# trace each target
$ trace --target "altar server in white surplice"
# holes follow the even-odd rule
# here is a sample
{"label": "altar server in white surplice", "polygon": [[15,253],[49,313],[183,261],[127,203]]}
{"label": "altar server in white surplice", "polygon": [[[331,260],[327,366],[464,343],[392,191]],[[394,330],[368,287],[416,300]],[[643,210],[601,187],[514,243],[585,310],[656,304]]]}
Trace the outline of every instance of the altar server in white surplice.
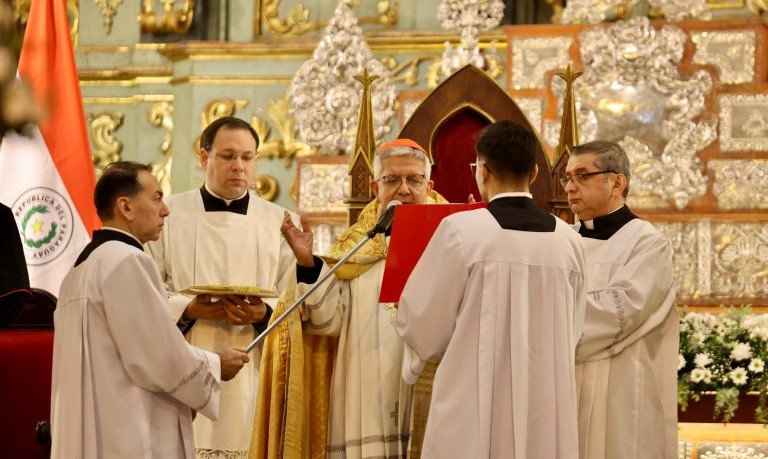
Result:
{"label": "altar server in white surplice", "polygon": [[[200,143],[201,164],[206,171],[206,181],[202,188],[170,196],[167,200],[171,212],[160,239],[147,245],[170,291],[179,292],[193,286],[218,285],[255,286],[289,295],[295,292],[297,281],[310,284],[316,280],[323,266],[321,259],[312,256],[312,234],[308,231],[296,231],[289,242],[280,234],[284,219],[296,218],[280,207],[261,198],[250,189],[254,181],[259,139],[253,128],[245,121],[232,117],[223,117],[212,122],[202,133]],[[190,297],[172,303],[172,314],[180,321],[188,340],[193,345],[212,350],[230,346],[244,347],[265,328],[276,300],[268,307],[260,298],[231,295],[221,298],[199,295],[189,304]],[[194,422],[195,440],[198,457],[246,457],[251,436],[261,351],[260,347],[251,352],[252,360],[236,378],[221,386],[221,415],[217,422],[199,416]]]}
{"label": "altar server in white surplice", "polygon": [[192,431],[193,409],[202,417],[217,418],[219,411],[220,381],[232,378],[249,358],[240,350],[228,349],[216,354],[190,346],[184,339],[168,311],[166,292],[154,261],[142,250],[142,243],[158,238],[168,212],[159,183],[151,174],[151,167],[136,163],[122,162],[108,166],[96,185],[95,200],[97,211],[103,223],[63,281],[54,320],[55,328],[51,409],[52,457],[65,459],[116,458],[194,458]]}
{"label": "altar server in white surplice", "polygon": [[436,374],[421,458],[576,458],[578,453],[574,356],[584,311],[584,281],[585,259],[579,238],[566,223],[536,208],[528,187],[539,171],[535,162],[536,140],[533,134],[511,121],[501,121],[484,128],[477,143],[476,181],[488,208],[453,214],[442,221],[406,284],[399,303],[396,328],[406,345],[403,368],[404,381],[413,384],[430,357],[443,355]]}
{"label": "altar server in white surplice", "polygon": [[576,226],[582,237],[588,264],[588,291],[583,336],[577,351],[577,385],[579,393],[580,458],[665,459],[677,457],[677,364],[679,340],[679,327],[673,283],[672,251],[669,240],[649,223],[636,217],[624,203],[629,189],[630,167],[626,153],[616,143],[597,141],[575,147],[562,179],[572,211],[581,219]]}

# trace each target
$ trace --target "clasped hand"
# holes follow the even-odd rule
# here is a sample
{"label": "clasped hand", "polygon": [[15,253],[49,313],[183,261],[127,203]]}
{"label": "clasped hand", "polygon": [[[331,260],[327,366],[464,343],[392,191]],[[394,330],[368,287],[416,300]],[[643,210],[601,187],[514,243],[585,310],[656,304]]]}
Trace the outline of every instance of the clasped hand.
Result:
{"label": "clasped hand", "polygon": [[255,296],[250,296],[228,295],[224,297],[211,298],[211,295],[197,295],[188,305],[183,315],[184,319],[199,319],[216,321],[223,320],[233,325],[244,325],[261,322],[264,318],[267,312],[266,306],[260,298]]}

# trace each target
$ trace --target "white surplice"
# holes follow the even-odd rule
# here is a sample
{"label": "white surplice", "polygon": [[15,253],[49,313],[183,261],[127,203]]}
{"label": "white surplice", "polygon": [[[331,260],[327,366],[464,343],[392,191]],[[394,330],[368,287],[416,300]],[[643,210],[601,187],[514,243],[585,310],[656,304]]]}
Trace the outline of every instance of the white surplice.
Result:
{"label": "white surplice", "polygon": [[328,458],[346,458],[401,457],[407,444],[409,425],[406,413],[410,406],[410,389],[402,380],[400,374],[404,344],[394,330],[396,311],[393,303],[379,303],[379,294],[386,260],[381,259],[365,272],[351,280],[334,280],[305,301],[306,333],[337,336],[339,340],[331,386],[331,397],[329,411]]}
{"label": "white surplice", "polygon": [[[231,285],[256,286],[281,292],[296,286],[296,259],[286,241],[280,233],[284,209],[251,193],[246,215],[229,212],[206,212],[199,189],[170,196],[166,201],[170,212],[160,239],[146,245],[158,264],[169,290],[177,292],[196,285]],[[246,457],[251,435],[261,350],[260,345],[250,353],[251,360],[232,380],[221,383],[221,415],[215,423],[205,418],[197,418],[194,423],[195,443],[199,457]],[[222,321],[197,320],[187,337],[190,343],[204,349],[219,350],[233,346],[244,347],[257,336],[252,325],[231,325]],[[190,297],[173,303],[173,315],[179,319]],[[274,307],[276,299],[264,299]],[[294,222],[298,225],[298,219],[294,214]]]}
{"label": "white surplice", "polygon": [[679,340],[679,326],[673,282],[672,250],[667,238],[646,221],[633,218],[607,240],[582,238],[588,262],[588,292],[583,336],[577,352],[577,385],[579,392],[579,411],[580,455],[582,459],[622,458],[627,459],[671,459],[677,457],[677,364]]}
{"label": "white surplice", "polygon": [[486,208],[453,214],[442,221],[405,286],[398,309],[397,330],[406,343],[403,376],[408,383],[414,383],[429,358],[443,355],[435,376],[431,403],[421,458],[577,458],[576,394],[574,354],[584,309],[584,278],[585,262],[579,239],[565,223],[557,219],[554,233],[504,230]]}
{"label": "white surplice", "polygon": [[52,439],[52,458],[70,459],[103,458],[194,458],[191,408],[198,411],[198,419],[206,416],[215,419],[218,414],[220,362],[217,355],[192,347],[184,339],[167,309],[165,289],[153,259],[139,249],[123,242],[111,240],[97,247],[85,261],[73,268],[63,281],[54,317],[55,327],[51,411]]}

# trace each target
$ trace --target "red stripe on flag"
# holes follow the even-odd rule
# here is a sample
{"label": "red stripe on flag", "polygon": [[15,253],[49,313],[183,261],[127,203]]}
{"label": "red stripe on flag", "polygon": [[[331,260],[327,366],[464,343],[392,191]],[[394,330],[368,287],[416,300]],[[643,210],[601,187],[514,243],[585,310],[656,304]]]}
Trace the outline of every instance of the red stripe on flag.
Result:
{"label": "red stripe on flag", "polygon": [[42,105],[43,120],[38,125],[61,178],[89,234],[101,226],[93,202],[93,193],[95,182],[92,158],[71,40],[65,0],[34,0],[31,6],[18,66],[20,76],[33,90],[38,102]]}

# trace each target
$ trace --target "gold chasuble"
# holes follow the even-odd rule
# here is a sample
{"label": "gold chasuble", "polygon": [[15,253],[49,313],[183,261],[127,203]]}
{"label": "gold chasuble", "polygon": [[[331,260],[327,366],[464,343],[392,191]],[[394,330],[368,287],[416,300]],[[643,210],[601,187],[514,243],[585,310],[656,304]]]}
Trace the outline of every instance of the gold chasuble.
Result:
{"label": "gold chasuble", "polygon": [[[302,333],[301,312],[297,310],[264,340],[258,394],[249,454],[250,459],[313,459],[326,457],[326,448],[328,436],[328,418],[331,382],[338,338]],[[365,237],[378,221],[379,200],[375,199],[364,208],[355,224],[345,231],[324,258],[331,267]],[[369,270],[377,262],[386,258],[387,247],[384,235],[379,234],[369,241],[335,273],[339,280],[352,280]],[[273,321],[293,302],[294,298],[282,297],[272,316]],[[429,203],[448,203],[443,197],[432,190],[429,197]],[[419,415],[413,414],[424,422],[426,418],[426,410]]]}

